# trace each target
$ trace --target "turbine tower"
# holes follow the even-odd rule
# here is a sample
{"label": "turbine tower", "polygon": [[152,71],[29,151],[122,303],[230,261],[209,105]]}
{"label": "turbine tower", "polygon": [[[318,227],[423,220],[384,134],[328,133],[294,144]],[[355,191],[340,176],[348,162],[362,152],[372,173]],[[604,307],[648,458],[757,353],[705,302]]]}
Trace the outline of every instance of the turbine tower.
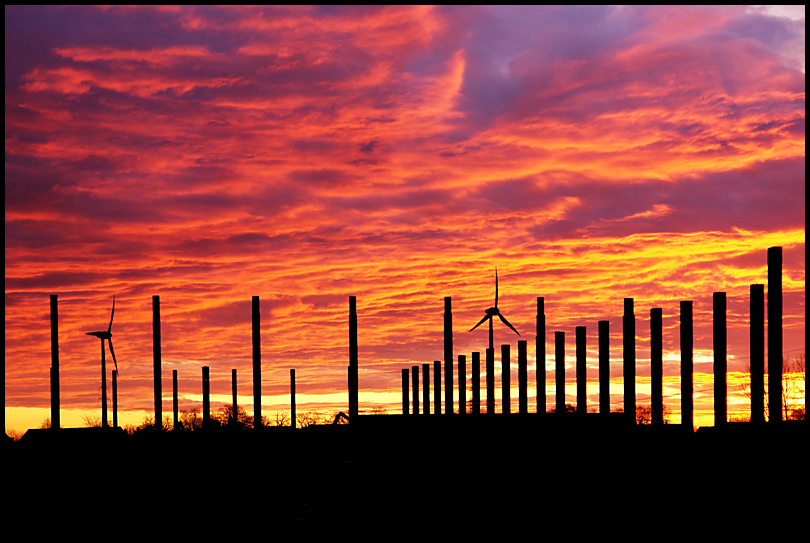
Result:
{"label": "turbine tower", "polygon": [[114,315],[115,298],[114,296],[110,322],[107,330],[91,332],[86,334],[100,338],[101,342],[101,364],[102,386],[102,427],[106,428],[108,426],[107,415],[106,379],[105,348],[104,340],[108,341],[110,350],[116,369],[116,373],[118,373],[117,363],[113,349],[111,329]]}
{"label": "turbine tower", "polygon": [[516,333],[518,335],[520,335],[518,331],[510,324],[500,312],[498,308],[498,280],[497,269],[496,267],[495,280],[496,278],[495,291],[495,302],[493,307],[486,309],[486,314],[484,318],[469,331],[471,332],[487,320],[489,320],[489,348],[494,350],[493,329],[493,317],[498,316],[500,320]]}

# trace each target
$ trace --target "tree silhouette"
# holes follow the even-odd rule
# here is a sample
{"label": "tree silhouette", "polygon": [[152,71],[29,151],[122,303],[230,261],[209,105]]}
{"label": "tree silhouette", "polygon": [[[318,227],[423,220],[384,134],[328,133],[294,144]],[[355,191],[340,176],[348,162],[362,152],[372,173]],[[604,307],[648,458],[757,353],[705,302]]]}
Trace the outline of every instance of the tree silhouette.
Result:
{"label": "tree silhouette", "polygon": [[[651,406],[636,406],[636,424],[641,425],[648,425],[652,423],[652,410]],[[663,423],[666,424],[670,423],[671,410],[667,406],[663,406]]]}
{"label": "tree silhouette", "polygon": [[303,428],[314,425],[330,424],[333,420],[335,418],[312,411],[298,413],[296,419],[296,424],[298,428]]}
{"label": "tree silhouette", "polygon": [[144,418],[142,423],[137,427],[129,426],[124,429],[131,434],[138,432],[158,431],[162,431],[167,428],[171,428],[172,424],[168,415],[164,416],[162,425],[156,425],[154,415],[146,415]]}
{"label": "tree silhouette", "polygon": [[178,430],[191,431],[202,429],[203,423],[202,418],[199,413],[199,408],[194,408],[188,411],[181,411],[179,419],[180,427]]}
{"label": "tree silhouette", "polygon": [[805,364],[805,353],[802,352],[792,357],[783,359],[782,400],[784,417],[788,420],[805,420],[805,399],[806,395],[805,386],[806,381]]}
{"label": "tree silhouette", "polygon": [[249,428],[253,427],[253,416],[249,415],[243,408],[237,407],[237,415],[235,421],[233,417],[233,405],[227,405],[220,408],[212,417],[219,425],[224,427]]}
{"label": "tree silhouette", "polygon": [[[577,409],[575,405],[569,403],[565,403],[564,409],[563,413],[576,413]],[[551,407],[550,413],[556,413],[556,404]]]}
{"label": "tree silhouette", "polygon": [[85,413],[82,417],[85,427],[89,427],[93,428],[102,426],[102,421],[100,415],[94,415]]}
{"label": "tree silhouette", "polygon": [[284,411],[276,411],[271,422],[267,417],[263,416],[262,419],[264,425],[273,426],[290,426],[290,416],[288,412]]}
{"label": "tree silhouette", "polygon": [[[804,401],[806,393],[805,388],[806,379],[805,360],[805,351],[790,357],[783,357],[782,390],[782,400],[781,404],[783,415],[786,420],[805,420],[805,406]],[[742,395],[749,400],[749,407],[752,393],[750,379],[746,379],[740,386]],[[769,420],[769,402],[764,401],[765,418]],[[764,389],[764,399],[768,398],[768,386],[766,382]],[[747,369],[748,376],[750,374],[750,362]]]}

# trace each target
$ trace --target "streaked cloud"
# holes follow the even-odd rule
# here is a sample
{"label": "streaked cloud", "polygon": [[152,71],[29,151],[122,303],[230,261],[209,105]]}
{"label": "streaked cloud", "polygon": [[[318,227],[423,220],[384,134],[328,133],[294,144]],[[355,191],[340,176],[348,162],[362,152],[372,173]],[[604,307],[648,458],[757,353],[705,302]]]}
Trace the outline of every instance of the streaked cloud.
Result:
{"label": "streaked cloud", "polygon": [[[60,294],[61,351],[69,385],[85,392],[62,396],[67,409],[96,409],[97,346],[82,334],[105,320],[112,294],[116,295],[116,351],[127,379],[127,410],[143,412],[151,403],[151,295],[160,295],[165,307],[165,365],[196,375],[201,364],[211,365],[215,383],[224,388],[232,366],[249,375],[250,296],[262,296],[268,394],[281,394],[289,367],[300,369],[300,385],[330,396],[345,389],[347,296],[356,294],[361,315],[361,386],[382,396],[400,386],[396,369],[441,358],[442,297],[453,296],[458,352],[482,349],[483,338],[466,333],[490,302],[496,264],[511,322],[530,335],[536,296],[546,296],[550,325],[572,332],[577,323],[607,319],[620,331],[622,298],[636,297],[639,317],[656,305],[672,320],[680,298],[696,302],[696,348],[711,349],[710,292],[728,290],[733,329],[729,352],[740,361],[747,357],[747,285],[765,281],[765,249],[776,244],[785,247],[786,350],[804,349],[805,95],[804,10],[721,6],[463,7],[459,6],[315,7],[47,7],[7,6],[5,82],[6,408],[47,406],[48,294]],[[677,344],[667,339],[668,354],[677,353]]]}

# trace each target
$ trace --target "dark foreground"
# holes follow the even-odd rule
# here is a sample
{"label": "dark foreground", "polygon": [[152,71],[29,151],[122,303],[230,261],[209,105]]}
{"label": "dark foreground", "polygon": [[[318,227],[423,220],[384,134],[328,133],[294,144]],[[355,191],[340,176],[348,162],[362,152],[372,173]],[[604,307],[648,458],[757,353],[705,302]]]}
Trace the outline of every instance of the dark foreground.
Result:
{"label": "dark foreground", "polygon": [[86,534],[92,537],[246,536],[270,539],[283,533],[333,532],[340,536],[363,535],[377,540],[434,538],[429,534],[455,534],[454,539],[485,534],[533,534],[533,539],[631,536],[637,538],[715,533],[723,538],[781,524],[790,533],[807,511],[807,423],[757,427],[742,422],[688,433],[676,425],[656,428],[532,416],[401,417],[366,416],[349,425],[231,431],[226,429],[188,433],[142,432],[130,436],[119,430],[74,429],[30,431],[19,443],[5,443],[3,492],[7,530],[18,525],[37,533]]}

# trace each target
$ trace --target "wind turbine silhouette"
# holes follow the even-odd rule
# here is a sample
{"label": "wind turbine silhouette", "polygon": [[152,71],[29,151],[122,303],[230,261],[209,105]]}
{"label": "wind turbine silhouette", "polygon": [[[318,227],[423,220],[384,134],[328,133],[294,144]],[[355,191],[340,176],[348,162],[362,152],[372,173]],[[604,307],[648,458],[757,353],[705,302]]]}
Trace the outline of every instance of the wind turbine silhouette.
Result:
{"label": "wind turbine silhouette", "polygon": [[106,376],[105,349],[104,340],[108,341],[110,350],[116,369],[116,373],[118,373],[117,363],[113,349],[111,329],[114,315],[115,298],[114,296],[110,322],[107,331],[98,331],[86,333],[87,335],[91,335],[100,338],[101,342],[101,363],[102,385],[102,427],[107,427],[107,409],[106,386]]}
{"label": "wind turbine silhouette", "polygon": [[518,335],[520,335],[518,331],[512,326],[500,312],[497,306],[498,302],[498,280],[497,269],[496,267],[495,280],[496,278],[495,293],[495,302],[494,307],[486,309],[486,316],[473,327],[470,332],[474,330],[488,319],[489,321],[489,348],[494,349],[493,332],[493,317],[498,316],[500,320],[516,333]]}

